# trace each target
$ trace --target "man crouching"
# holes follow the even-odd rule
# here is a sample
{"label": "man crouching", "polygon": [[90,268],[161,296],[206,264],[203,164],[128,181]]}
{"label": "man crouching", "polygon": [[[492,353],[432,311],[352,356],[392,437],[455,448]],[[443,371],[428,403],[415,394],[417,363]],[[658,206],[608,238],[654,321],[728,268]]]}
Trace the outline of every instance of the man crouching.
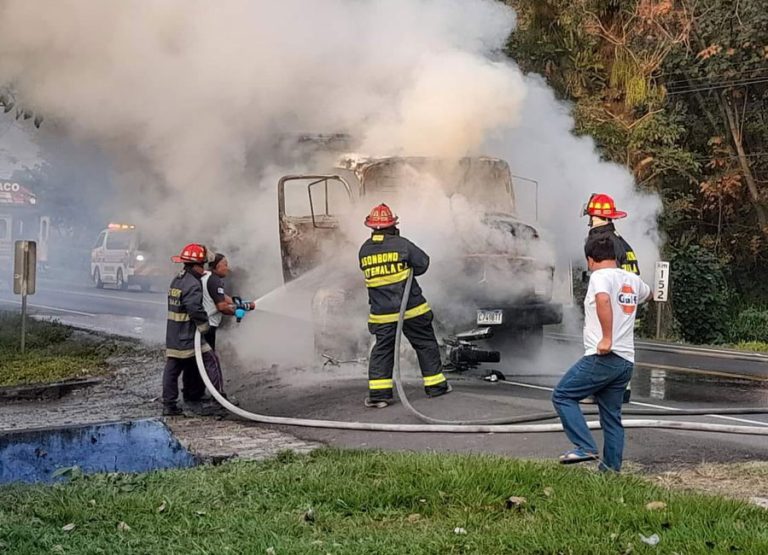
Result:
{"label": "man crouching", "polygon": [[560,456],[560,463],[569,464],[599,459],[597,446],[579,406],[579,401],[593,394],[599,408],[599,416],[604,438],[604,446],[600,469],[617,471],[621,470],[624,442],[624,431],[621,421],[621,413],[624,391],[632,375],[634,363],[634,325],[638,304],[647,301],[651,293],[650,287],[634,274],[618,268],[613,241],[607,237],[586,242],[585,253],[591,275],[585,301],[584,343],[585,355],[567,371],[554,390],[552,398],[553,404],[560,417],[566,434],[576,448]]}

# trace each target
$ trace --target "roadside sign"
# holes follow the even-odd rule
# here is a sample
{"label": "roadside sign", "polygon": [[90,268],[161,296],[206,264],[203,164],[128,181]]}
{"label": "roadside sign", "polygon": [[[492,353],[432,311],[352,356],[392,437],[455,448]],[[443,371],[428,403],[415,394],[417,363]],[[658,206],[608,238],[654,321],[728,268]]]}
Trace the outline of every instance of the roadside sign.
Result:
{"label": "roadside sign", "polygon": [[36,241],[15,241],[15,248],[14,271],[14,285],[13,283],[14,294],[21,295],[34,295],[36,287]]}
{"label": "roadside sign", "polygon": [[669,279],[670,263],[665,261],[660,261],[656,263],[655,271],[654,290],[653,300],[659,302],[664,302],[668,301]]}
{"label": "roadside sign", "polygon": [[24,355],[26,340],[26,328],[27,296],[35,293],[36,283],[36,242],[32,241],[15,241],[15,247],[14,270],[14,293],[22,295],[21,334],[20,351]]}

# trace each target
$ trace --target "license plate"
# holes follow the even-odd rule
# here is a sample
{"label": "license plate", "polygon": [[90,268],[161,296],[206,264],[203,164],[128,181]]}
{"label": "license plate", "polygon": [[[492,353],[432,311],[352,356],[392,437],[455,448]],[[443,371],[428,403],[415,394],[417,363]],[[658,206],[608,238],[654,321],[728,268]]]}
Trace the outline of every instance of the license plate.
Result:
{"label": "license plate", "polygon": [[499,325],[503,323],[503,310],[477,310],[477,325]]}

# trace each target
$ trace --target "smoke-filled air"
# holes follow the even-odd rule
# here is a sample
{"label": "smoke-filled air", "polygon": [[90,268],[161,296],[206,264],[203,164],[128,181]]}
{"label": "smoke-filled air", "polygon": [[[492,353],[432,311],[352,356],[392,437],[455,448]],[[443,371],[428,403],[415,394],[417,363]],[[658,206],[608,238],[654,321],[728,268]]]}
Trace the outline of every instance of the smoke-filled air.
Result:
{"label": "smoke-filled air", "polygon": [[[363,288],[356,253],[368,233],[361,223],[370,207],[386,200],[400,217],[402,233],[430,253],[434,267],[422,284],[429,300],[449,300],[478,281],[464,255],[511,253],[555,262],[561,284],[572,260],[582,260],[587,223],[580,210],[591,192],[610,193],[631,216],[618,225],[635,248],[647,277],[657,256],[656,214],[661,205],[656,197],[636,193],[632,177],[624,168],[601,161],[590,138],[573,136],[569,107],[557,100],[541,77],[523,74],[502,51],[515,25],[515,12],[496,0],[221,0],[181,0],[114,2],[95,0],[2,0],[0,23],[0,78],[59,131],[75,139],[97,143],[112,157],[120,192],[113,203],[169,256],[186,242],[199,241],[230,254],[233,267],[248,279],[242,286],[244,296],[265,294],[282,283],[277,211],[277,180],[285,174],[328,173],[341,155],[348,154],[347,171],[363,168],[365,157],[402,156],[424,158],[380,171],[379,189],[372,187],[362,201],[349,204],[330,194],[342,214],[341,233],[320,258],[353,275],[352,287]],[[518,295],[539,268],[503,263],[483,278],[499,285],[509,295]],[[505,205],[494,186],[505,181],[504,167],[459,163],[462,157],[492,156],[508,161],[516,203]],[[275,329],[255,321],[237,331],[244,355],[283,357],[283,349],[266,350],[242,339],[258,327]],[[343,135],[343,146],[308,148],[301,135]],[[488,223],[488,212],[514,213],[532,228]],[[290,293],[296,314],[307,308],[313,296]],[[295,289],[316,290],[320,278],[311,273]],[[307,200],[305,188],[300,199],[286,199],[288,212]],[[364,331],[365,309],[350,326]]]}

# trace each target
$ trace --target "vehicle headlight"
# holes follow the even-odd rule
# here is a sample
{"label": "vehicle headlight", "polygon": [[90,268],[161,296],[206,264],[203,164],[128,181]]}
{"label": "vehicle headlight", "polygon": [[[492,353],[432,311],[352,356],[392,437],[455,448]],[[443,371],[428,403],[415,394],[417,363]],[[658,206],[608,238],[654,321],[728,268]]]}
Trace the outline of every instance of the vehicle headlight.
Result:
{"label": "vehicle headlight", "polygon": [[141,262],[145,260],[145,259],[144,255],[140,254],[139,254],[135,256],[136,261],[137,261]]}

